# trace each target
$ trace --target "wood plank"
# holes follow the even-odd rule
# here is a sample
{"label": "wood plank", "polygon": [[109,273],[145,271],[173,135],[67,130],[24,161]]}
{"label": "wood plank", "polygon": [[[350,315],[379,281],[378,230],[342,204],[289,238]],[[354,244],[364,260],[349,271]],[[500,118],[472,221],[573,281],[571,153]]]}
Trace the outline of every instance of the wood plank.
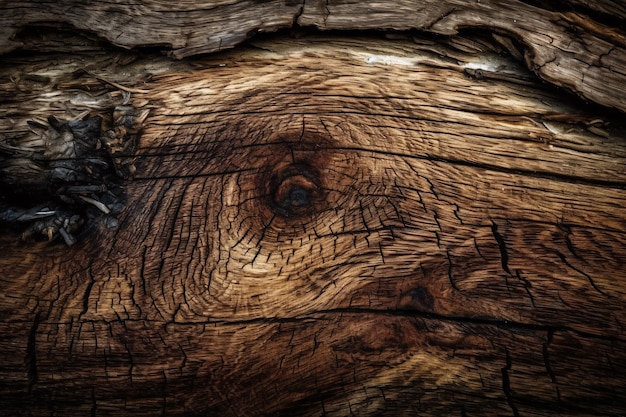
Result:
{"label": "wood plank", "polygon": [[[0,235],[0,358],[0,406],[14,415],[48,415],[50,407],[64,415],[348,415],[619,415],[625,409],[626,231],[626,144],[620,119],[548,88],[513,62],[489,52],[466,54],[451,46],[409,40],[321,37],[286,40],[278,37],[220,55],[177,63],[150,53],[124,65],[111,51],[79,53],[42,61],[15,56],[3,70],[2,140],[30,141],[41,133],[26,124],[32,118],[73,119],[92,105],[94,114],[108,114],[122,102],[148,112],[137,148],[135,177],[123,182],[125,206],[110,229],[103,219],[90,223],[77,244],[19,243],[19,233],[4,229]],[[504,66],[478,77],[467,72],[468,66],[498,60]],[[25,89],[25,77],[11,83],[11,72],[34,75]],[[479,39],[456,39],[456,44],[479,45]],[[93,90],[58,87],[72,81]]]}

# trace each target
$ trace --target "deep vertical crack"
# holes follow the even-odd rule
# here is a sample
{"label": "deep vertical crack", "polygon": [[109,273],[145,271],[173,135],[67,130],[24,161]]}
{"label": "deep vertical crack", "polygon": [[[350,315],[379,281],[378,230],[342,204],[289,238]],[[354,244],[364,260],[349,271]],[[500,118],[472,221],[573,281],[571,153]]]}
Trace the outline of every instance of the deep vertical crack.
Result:
{"label": "deep vertical crack", "polygon": [[509,269],[508,264],[508,253],[505,241],[503,237],[498,231],[498,227],[496,223],[492,220],[492,228],[491,226],[492,233],[498,244],[501,256],[501,264],[503,269],[507,274],[512,275]]}
{"label": "deep vertical crack", "polygon": [[580,260],[581,258],[576,251],[571,240],[571,236],[572,232],[570,227],[566,225],[561,224],[557,224],[557,227],[564,232],[564,237],[566,245],[569,251],[574,257],[575,258]]}
{"label": "deep vertical crack", "polygon": [[303,0],[299,9],[295,14],[292,23],[292,28],[290,29],[296,29],[300,27],[299,20],[302,15],[303,15],[306,1],[304,0]]}
{"label": "deep vertical crack", "polygon": [[91,280],[87,286],[87,287],[83,296],[83,308],[79,316],[79,318],[86,314],[88,310],[89,306],[89,300],[92,289],[95,283],[95,280],[91,272],[91,269],[89,269],[89,275],[91,279]]}
{"label": "deep vertical crack", "polygon": [[25,362],[27,368],[28,382],[28,392],[31,393],[38,380],[37,362],[36,353],[36,336],[38,328],[40,321],[40,312],[38,312],[35,317],[29,335],[27,345],[27,349],[26,353]]}
{"label": "deep vertical crack", "polygon": [[544,360],[544,364],[548,375],[551,381],[551,383],[555,385],[557,400],[560,404],[561,399],[560,398],[560,393],[557,380],[555,375],[552,369],[549,354],[549,347],[553,340],[554,330],[550,329],[548,333],[546,341],[542,345],[542,352]]}
{"label": "deep vertical crack", "polygon": [[519,417],[519,412],[516,407],[513,401],[513,395],[511,391],[510,384],[509,372],[511,369],[512,364],[511,360],[510,355],[507,348],[506,353],[506,365],[501,368],[502,377],[502,381],[503,391],[506,397],[507,401],[509,405],[512,410],[514,417]]}
{"label": "deep vertical crack", "polygon": [[451,286],[454,290],[459,291],[459,289],[456,284],[456,281],[453,274],[453,266],[450,254],[448,250],[446,250],[446,255],[448,262],[448,276]]}

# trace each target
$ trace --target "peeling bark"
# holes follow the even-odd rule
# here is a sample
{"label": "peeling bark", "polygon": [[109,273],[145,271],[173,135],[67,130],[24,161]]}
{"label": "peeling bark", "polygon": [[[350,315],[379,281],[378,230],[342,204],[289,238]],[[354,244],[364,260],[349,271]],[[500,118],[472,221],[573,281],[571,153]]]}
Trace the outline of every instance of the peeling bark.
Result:
{"label": "peeling bark", "polygon": [[487,0],[470,2],[460,0],[396,1],[392,2],[311,0],[307,1],[208,1],[166,5],[152,1],[132,1],[114,5],[63,0],[55,3],[23,2],[18,5],[4,4],[0,10],[0,53],[20,48],[19,30],[26,26],[46,22],[64,22],[78,29],[90,32],[114,44],[128,48],[157,46],[165,49],[178,58],[218,51],[235,46],[260,32],[270,32],[287,28],[312,27],[324,30],[383,29],[402,30],[416,29],[433,34],[452,35],[468,29],[484,29],[499,37],[517,54],[523,55],[528,67],[547,82],[563,87],[588,100],[626,112],[626,98],[621,94],[626,78],[623,69],[626,65],[626,34],[624,30],[625,8],[620,2],[605,0],[594,2],[574,0],[556,2],[534,1]]}

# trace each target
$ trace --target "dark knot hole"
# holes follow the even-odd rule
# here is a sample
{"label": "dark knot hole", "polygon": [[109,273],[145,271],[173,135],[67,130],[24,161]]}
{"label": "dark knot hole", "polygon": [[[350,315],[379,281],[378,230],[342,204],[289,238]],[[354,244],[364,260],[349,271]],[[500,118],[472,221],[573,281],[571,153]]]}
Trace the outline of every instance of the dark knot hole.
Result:
{"label": "dark knot hole", "polygon": [[315,203],[320,199],[321,189],[317,178],[309,167],[302,165],[292,165],[287,167],[275,176],[272,181],[273,185],[272,197],[274,206],[280,214],[289,216],[303,214],[314,208]]}

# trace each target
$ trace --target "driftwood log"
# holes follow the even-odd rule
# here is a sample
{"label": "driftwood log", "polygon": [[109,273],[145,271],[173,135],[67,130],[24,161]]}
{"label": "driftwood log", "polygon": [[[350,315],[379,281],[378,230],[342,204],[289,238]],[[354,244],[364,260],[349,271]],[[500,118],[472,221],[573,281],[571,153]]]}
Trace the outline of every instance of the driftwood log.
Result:
{"label": "driftwood log", "polygon": [[[624,126],[626,66],[625,9],[619,2],[564,1],[548,9],[547,2],[440,2],[190,2],[178,7],[155,2],[83,5],[72,2],[0,4],[0,207],[0,415],[185,416],[578,415],[626,415],[626,139]],[[391,32],[314,33],[309,29],[395,29]],[[292,28],[290,33],[256,36],[236,48],[210,55],[198,55],[234,47],[258,32]]]}

